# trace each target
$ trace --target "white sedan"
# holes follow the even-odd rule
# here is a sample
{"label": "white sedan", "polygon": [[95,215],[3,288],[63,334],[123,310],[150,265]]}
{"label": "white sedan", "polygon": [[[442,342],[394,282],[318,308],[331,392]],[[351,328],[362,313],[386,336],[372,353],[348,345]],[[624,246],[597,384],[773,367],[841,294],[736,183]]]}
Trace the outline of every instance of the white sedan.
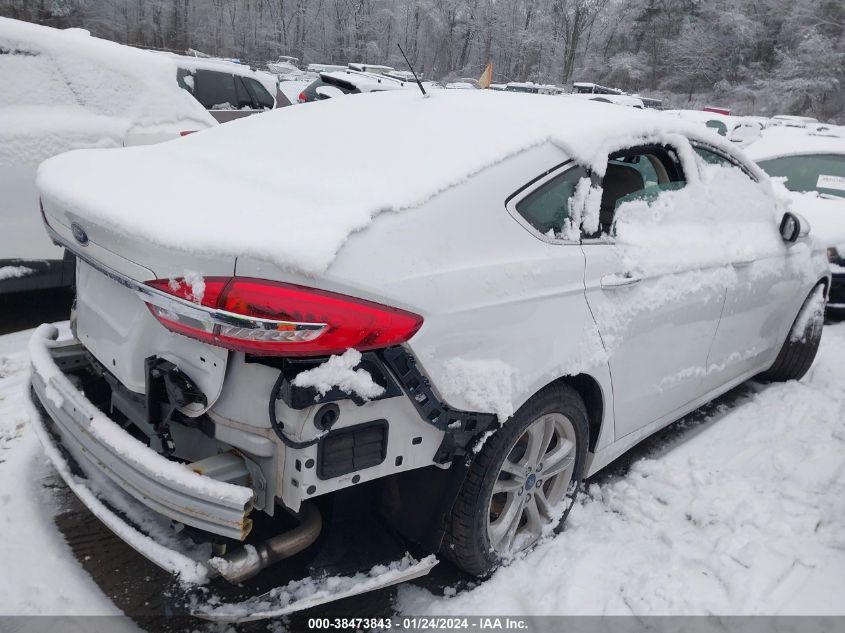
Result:
{"label": "white sedan", "polygon": [[[323,540],[343,529],[331,508],[352,506],[374,535],[385,524],[423,559],[401,560],[366,582],[369,589],[427,572],[438,554],[481,577],[561,526],[582,481],[650,434],[747,379],[796,380],[808,370],[818,349],[829,264],[800,217],[784,212],[765,174],[714,133],[676,118],[622,107],[610,119],[602,108],[575,99],[478,91],[440,91],[426,96],[403,90],[286,109],[143,150],[80,151],[48,160],[38,177],[48,232],[79,257],[73,339],[58,343],[50,325],[37,331],[31,343],[34,397],[45,413],[33,416],[56,433],[40,435],[61,472],[69,472],[63,454],[101,485],[110,481],[147,510],[148,522],[164,518],[192,528],[193,539],[228,542],[228,554],[211,560],[157,532],[128,540],[158,564],[193,581],[217,574],[238,583],[260,573],[272,581],[288,555],[315,556]],[[81,499],[121,535],[121,518],[97,506],[95,490],[72,478]],[[285,170],[254,171],[254,164],[285,164]],[[253,519],[265,523],[260,536],[251,533]],[[359,551],[362,570],[376,564]],[[233,148],[251,160],[231,162]]]}

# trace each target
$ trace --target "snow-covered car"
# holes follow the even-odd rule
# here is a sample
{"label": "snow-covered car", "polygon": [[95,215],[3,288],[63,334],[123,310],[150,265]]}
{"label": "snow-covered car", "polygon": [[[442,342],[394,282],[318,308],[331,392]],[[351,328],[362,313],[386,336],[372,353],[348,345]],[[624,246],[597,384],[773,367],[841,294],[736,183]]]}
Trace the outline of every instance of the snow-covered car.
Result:
{"label": "snow-covered car", "polygon": [[681,110],[664,110],[668,115],[679,116],[688,120],[700,122],[720,135],[737,144],[744,145],[753,142],[760,137],[761,131],[765,126],[759,117],[746,117],[720,113],[716,111],[679,109]]}
{"label": "snow-covered car", "polygon": [[321,72],[319,77],[301,91],[298,97],[298,103],[305,103],[318,101],[344,95],[407,89],[419,90],[417,84],[413,81],[407,81],[386,75],[356,70],[351,63],[349,68],[338,71]]}
{"label": "snow-covered car", "polygon": [[192,95],[219,123],[223,123],[289,105],[290,101],[279,88],[278,78],[273,74],[261,71],[256,71],[245,65],[217,59],[194,57],[163,53],[173,59],[178,68],[177,79],[179,86]]}
{"label": "snow-covered car", "polygon": [[[480,577],[561,527],[583,478],[596,472],[653,432],[749,378],[799,379],[814,361],[829,275],[827,258],[798,216],[784,212],[764,172],[707,129],[658,113],[620,107],[611,118],[595,104],[549,96],[441,90],[427,95],[406,91],[333,100],[258,117],[142,151],[80,151],[50,159],[38,173],[47,231],[78,255],[77,299],[71,338],[59,341],[54,326],[41,326],[31,339],[33,423],[52,461],[88,507],[129,543],[188,583],[219,575],[237,584],[261,572],[265,588],[308,560],[315,579],[332,569],[369,570],[318,591],[281,589],[241,606],[210,601],[192,607],[207,617],[263,617],[298,609],[295,594],[325,601],[427,573],[439,554]],[[296,168],[256,172],[254,164],[286,164]],[[231,161],[233,150],[251,156],[251,161]],[[170,520],[182,527],[181,537],[166,528]],[[296,564],[273,564],[298,553]],[[197,546],[214,542],[216,556]]]}
{"label": "snow-covered car", "polygon": [[817,240],[827,247],[832,273],[832,283],[830,287],[828,309],[832,314],[845,315],[845,138],[832,132],[814,133],[792,126],[767,128],[760,139],[746,148],[746,152],[770,176],[784,179],[784,185],[791,193],[794,207],[809,220]]}
{"label": "snow-covered car", "polygon": [[0,95],[0,193],[0,293],[72,285],[74,268],[73,259],[51,241],[43,227],[35,184],[36,169],[43,159],[72,149],[88,147],[116,147],[151,143],[178,138],[182,132],[200,130],[217,125],[213,119],[176,84],[176,68],[171,61],[158,55],[96,38],[79,29],[60,30],[0,17],[0,75],[4,83]]}

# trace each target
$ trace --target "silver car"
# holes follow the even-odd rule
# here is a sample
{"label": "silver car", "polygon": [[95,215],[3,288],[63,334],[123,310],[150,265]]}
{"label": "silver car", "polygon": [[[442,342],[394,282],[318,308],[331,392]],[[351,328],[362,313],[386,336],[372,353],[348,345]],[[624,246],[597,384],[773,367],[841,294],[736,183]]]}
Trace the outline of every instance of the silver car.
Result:
{"label": "silver car", "polygon": [[[374,574],[367,589],[426,573],[439,555],[478,577],[560,529],[581,482],[652,433],[748,379],[797,380],[809,369],[818,348],[829,275],[825,252],[812,241],[808,225],[774,198],[766,175],[718,136],[665,115],[553,97],[447,90],[429,97],[398,91],[270,113],[139,153],[82,152],[44,164],[39,179],[47,231],[77,256],[77,300],[71,338],[57,340],[53,326],[42,326],[32,339],[32,385],[46,450],[85,503],[114,530],[156,563],[195,583],[219,574],[237,584],[257,574],[284,574],[278,561],[296,554],[325,562],[328,550],[356,553],[360,570],[385,561],[362,544],[394,545],[394,574]],[[310,136],[310,147],[296,146],[296,168],[244,175],[229,160],[234,141],[252,166],[278,150],[268,137]],[[163,516],[216,552],[187,546],[161,526]],[[392,141],[390,118],[415,122]],[[223,174],[184,191],[171,183],[196,183],[200,173]],[[395,212],[360,214],[372,202]],[[108,188],[85,173],[107,174]],[[257,204],[267,182],[267,209]],[[342,548],[328,547],[340,531]]]}

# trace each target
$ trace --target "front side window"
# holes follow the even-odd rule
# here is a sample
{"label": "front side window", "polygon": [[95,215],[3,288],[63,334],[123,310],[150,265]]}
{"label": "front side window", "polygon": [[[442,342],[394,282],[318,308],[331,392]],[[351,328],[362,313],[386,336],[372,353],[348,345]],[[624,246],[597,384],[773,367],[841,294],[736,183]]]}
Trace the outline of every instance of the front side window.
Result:
{"label": "front side window", "polygon": [[554,237],[564,232],[570,218],[570,202],[581,179],[589,177],[585,167],[575,166],[546,182],[534,190],[517,203],[516,210],[532,227],[541,233],[550,237]]}
{"label": "front side window", "polygon": [[789,190],[801,192],[812,191],[845,198],[845,155],[829,154],[814,154],[816,155],[788,156],[760,161],[759,166],[772,177],[786,177],[785,185]]}
{"label": "front side window", "polygon": [[602,195],[599,216],[601,233],[609,233],[618,207],[625,202],[638,200],[651,201],[664,191],[681,189],[686,183],[683,170],[673,151],[663,145],[646,148],[628,150],[614,154],[609,157],[606,173],[602,181]]}
{"label": "front side window", "polygon": [[193,94],[202,105],[209,110],[226,110],[239,108],[239,99],[235,82],[235,77],[231,74],[205,70],[197,70],[194,74],[194,87]]}

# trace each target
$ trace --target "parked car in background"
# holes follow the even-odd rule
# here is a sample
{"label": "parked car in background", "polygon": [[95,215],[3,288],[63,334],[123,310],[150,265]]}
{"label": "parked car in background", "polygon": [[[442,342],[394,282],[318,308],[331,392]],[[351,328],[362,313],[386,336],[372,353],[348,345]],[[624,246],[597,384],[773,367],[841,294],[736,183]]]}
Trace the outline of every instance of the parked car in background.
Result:
{"label": "parked car in background", "polygon": [[[31,422],[50,457],[87,504],[120,535],[131,533],[120,516],[102,507],[81,472],[111,495],[135,497],[131,544],[167,570],[240,583],[262,572],[265,588],[284,571],[278,560],[297,553],[300,567],[317,578],[342,554],[349,574],[386,564],[366,580],[369,590],[429,572],[438,554],[480,577],[561,527],[581,481],[657,430],[749,378],[796,380],[808,370],[818,349],[829,270],[827,260],[800,217],[784,212],[765,174],[728,143],[680,119],[630,108],[607,109],[581,100],[475,91],[396,92],[291,109],[286,116],[257,117],[145,151],[80,151],[45,162],[38,179],[48,231],[80,256],[73,338],[58,343],[52,325],[37,330],[31,341],[33,398],[43,410]],[[203,542],[227,542],[229,549],[210,560]],[[255,164],[294,164],[296,169],[256,170]],[[74,223],[90,237],[86,248],[69,228]],[[353,516],[367,528],[354,533],[343,516]],[[205,615],[238,613],[214,604]],[[231,160],[234,145],[249,161]],[[328,591],[320,601],[350,594]],[[349,547],[361,538],[375,547]]]}
{"label": "parked car in background", "polygon": [[570,99],[576,99],[601,103],[609,103],[626,106],[639,109],[643,109],[645,107],[643,102],[640,98],[622,94],[621,95],[602,93],[573,93],[564,95],[564,96]]}
{"label": "parked car in background", "polygon": [[279,90],[277,76],[266,72],[253,70],[242,64],[207,58],[190,57],[166,53],[178,67],[177,78],[179,86],[192,95],[218,122],[223,123],[288,105],[291,101]]}
{"label": "parked car in background", "polygon": [[700,110],[678,109],[664,110],[666,114],[678,116],[691,121],[699,122],[735,143],[742,145],[752,142],[759,137],[764,125],[757,117],[747,117],[725,114],[715,108]]}
{"label": "parked car in background", "polygon": [[770,118],[773,125],[804,128],[810,125],[819,123],[817,118],[805,116],[787,115],[776,115]]}
{"label": "parked car in background", "polygon": [[832,283],[829,295],[828,311],[839,316],[845,315],[845,136],[833,133],[815,133],[799,127],[790,126],[766,129],[759,140],[745,148],[747,153],[770,176],[784,179],[784,185],[791,192],[795,209],[805,216],[813,227],[814,235],[827,247],[832,273]]}
{"label": "parked car in background", "polygon": [[306,103],[351,94],[405,89],[410,88],[418,91],[418,87],[414,81],[408,81],[385,75],[352,69],[350,64],[350,68],[340,71],[321,72],[318,78],[302,90],[298,98],[299,103]]}
{"label": "parked car in background", "polygon": [[89,36],[88,32],[76,29],[64,31],[0,17],[0,77],[4,78],[0,98],[0,279],[0,293],[67,286],[73,282],[74,262],[61,246],[56,246],[43,229],[35,183],[37,166],[48,157],[77,148],[140,145],[178,138],[181,133],[214,127],[216,123],[198,103],[178,87],[174,61],[160,55]]}

